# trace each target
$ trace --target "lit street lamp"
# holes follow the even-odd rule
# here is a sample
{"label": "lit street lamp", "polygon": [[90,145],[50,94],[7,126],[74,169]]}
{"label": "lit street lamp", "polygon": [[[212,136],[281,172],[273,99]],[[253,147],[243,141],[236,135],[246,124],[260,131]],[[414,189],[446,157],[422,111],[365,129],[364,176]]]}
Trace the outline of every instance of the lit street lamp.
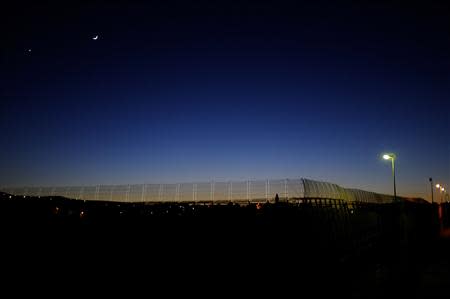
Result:
{"label": "lit street lamp", "polygon": [[396,200],[396,188],[395,171],[395,163],[396,155],[392,153],[388,153],[383,155],[383,159],[387,160],[391,160],[392,164],[392,172],[394,188],[394,203]]}
{"label": "lit street lamp", "polygon": [[445,194],[445,188],[440,184],[436,184],[436,187],[439,191],[441,199],[441,204],[443,201],[443,194]]}

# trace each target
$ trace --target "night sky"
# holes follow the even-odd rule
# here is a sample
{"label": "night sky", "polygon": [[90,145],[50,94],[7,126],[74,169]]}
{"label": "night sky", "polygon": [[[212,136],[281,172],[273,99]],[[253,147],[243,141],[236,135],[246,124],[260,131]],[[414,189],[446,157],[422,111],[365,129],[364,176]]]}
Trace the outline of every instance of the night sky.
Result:
{"label": "night sky", "polygon": [[1,85],[0,131],[2,138],[0,160],[0,185],[78,185],[207,181],[305,177],[388,194],[392,193],[391,165],[380,157],[384,151],[397,153],[397,191],[399,195],[429,197],[429,176],[450,188],[450,3],[423,1],[423,5],[326,1],[291,2],[273,1],[211,1],[93,1],[89,3],[62,1],[55,3],[47,1],[21,2],[2,7]]}

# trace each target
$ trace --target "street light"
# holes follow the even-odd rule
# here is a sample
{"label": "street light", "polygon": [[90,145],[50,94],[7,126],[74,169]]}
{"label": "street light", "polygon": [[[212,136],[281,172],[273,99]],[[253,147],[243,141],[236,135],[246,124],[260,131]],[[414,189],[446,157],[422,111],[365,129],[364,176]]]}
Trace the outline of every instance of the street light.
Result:
{"label": "street light", "polygon": [[394,203],[396,200],[396,188],[395,171],[395,163],[396,155],[392,153],[388,153],[383,155],[383,159],[387,160],[391,160],[392,166],[392,172],[394,188]]}
{"label": "street light", "polygon": [[444,185],[438,184],[436,184],[436,187],[439,191],[441,199],[441,204],[443,201],[443,194],[445,190],[446,189],[442,186]]}
{"label": "street light", "polygon": [[429,179],[431,190],[431,202],[433,205],[434,199],[433,190],[434,192],[433,185],[433,181],[431,176]]}

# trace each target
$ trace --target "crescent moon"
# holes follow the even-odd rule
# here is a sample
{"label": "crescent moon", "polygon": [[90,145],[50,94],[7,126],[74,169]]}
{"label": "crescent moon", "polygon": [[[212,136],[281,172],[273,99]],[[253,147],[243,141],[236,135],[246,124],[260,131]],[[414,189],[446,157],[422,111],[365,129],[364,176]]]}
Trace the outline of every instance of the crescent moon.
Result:
{"label": "crescent moon", "polygon": [[98,39],[98,35],[96,35],[91,39],[96,40]]}

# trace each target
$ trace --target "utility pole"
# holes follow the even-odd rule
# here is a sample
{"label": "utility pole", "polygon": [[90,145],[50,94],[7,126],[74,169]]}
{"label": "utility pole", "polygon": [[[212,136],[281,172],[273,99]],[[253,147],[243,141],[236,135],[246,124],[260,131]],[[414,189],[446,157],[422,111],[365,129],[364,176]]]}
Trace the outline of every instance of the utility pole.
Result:
{"label": "utility pole", "polygon": [[431,189],[431,202],[433,205],[434,201],[434,197],[433,193],[434,195],[433,182],[432,177],[429,178]]}

